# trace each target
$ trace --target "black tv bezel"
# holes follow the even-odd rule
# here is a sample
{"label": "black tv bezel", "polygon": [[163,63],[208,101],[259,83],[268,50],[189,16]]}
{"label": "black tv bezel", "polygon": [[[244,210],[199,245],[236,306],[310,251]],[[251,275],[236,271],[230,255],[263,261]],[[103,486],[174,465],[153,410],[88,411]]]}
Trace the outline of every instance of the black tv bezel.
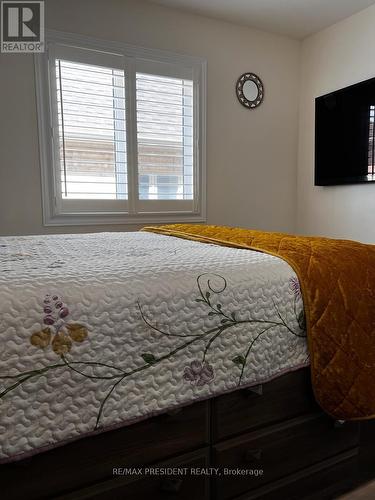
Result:
{"label": "black tv bezel", "polygon": [[356,83],[316,97],[315,100],[315,129],[314,152],[314,186],[324,186],[366,184],[375,182],[375,174],[372,179],[365,175],[352,176],[344,177],[335,177],[329,178],[322,180],[318,180],[317,175],[317,153],[317,125],[316,114],[318,101],[329,96],[336,95],[340,93],[360,86],[365,83],[372,82],[375,84],[375,77],[370,78]]}

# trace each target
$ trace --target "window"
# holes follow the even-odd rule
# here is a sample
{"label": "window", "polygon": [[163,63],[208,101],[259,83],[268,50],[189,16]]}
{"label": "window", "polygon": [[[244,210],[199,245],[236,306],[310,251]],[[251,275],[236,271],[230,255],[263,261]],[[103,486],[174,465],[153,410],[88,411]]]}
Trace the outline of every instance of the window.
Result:
{"label": "window", "polygon": [[187,194],[184,191],[182,176],[174,175],[139,175],[139,193],[140,199],[166,199],[177,200],[186,198]]}
{"label": "window", "polygon": [[139,195],[140,199],[151,199],[150,196],[151,192],[150,191],[150,176],[148,175],[140,175],[139,178]]}
{"label": "window", "polygon": [[159,199],[182,199],[186,196],[192,196],[192,193],[184,193],[191,188],[191,184],[186,186],[183,182],[182,176],[170,175],[157,175],[156,178],[157,194]]}
{"label": "window", "polygon": [[46,225],[190,221],[203,221],[205,216],[205,62],[200,59],[95,40],[80,36],[49,32],[47,36],[47,52],[35,56],[42,174],[44,221]]}

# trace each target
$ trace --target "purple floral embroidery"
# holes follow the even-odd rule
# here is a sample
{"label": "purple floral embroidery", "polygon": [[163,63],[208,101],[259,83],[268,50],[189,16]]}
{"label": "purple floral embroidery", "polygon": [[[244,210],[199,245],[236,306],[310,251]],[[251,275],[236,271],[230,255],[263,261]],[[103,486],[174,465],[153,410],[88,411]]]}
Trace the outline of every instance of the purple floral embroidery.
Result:
{"label": "purple floral embroidery", "polygon": [[70,313],[68,308],[60,298],[56,295],[47,294],[44,298],[43,303],[43,322],[46,326],[41,330],[32,334],[30,340],[31,344],[35,346],[43,349],[50,345],[55,353],[59,355],[63,355],[69,352],[72,346],[72,342],[83,342],[87,337],[87,328],[80,324],[68,322],[68,317]]}
{"label": "purple floral embroidery", "polygon": [[183,378],[187,381],[198,386],[202,386],[211,382],[214,377],[214,371],[212,366],[206,362],[202,363],[197,360],[193,360],[189,366],[185,367]]}
{"label": "purple floral embroidery", "polygon": [[291,290],[295,297],[296,299],[301,298],[302,294],[301,295],[301,290],[299,281],[297,277],[294,277],[289,280],[289,285]]}
{"label": "purple floral embroidery", "polygon": [[59,326],[65,322],[61,321],[69,315],[69,309],[65,305],[59,298],[57,295],[53,295],[47,294],[43,302],[44,306],[43,312],[44,310],[45,315],[43,319],[44,324],[49,325],[59,324]]}

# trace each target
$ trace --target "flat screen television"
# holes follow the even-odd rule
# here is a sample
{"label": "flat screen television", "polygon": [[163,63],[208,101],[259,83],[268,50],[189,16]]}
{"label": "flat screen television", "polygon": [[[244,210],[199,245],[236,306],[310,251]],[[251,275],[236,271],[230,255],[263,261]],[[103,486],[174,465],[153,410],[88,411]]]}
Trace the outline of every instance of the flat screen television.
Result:
{"label": "flat screen television", "polygon": [[316,98],[315,107],[315,185],[319,186],[375,182],[375,78],[339,90]]}

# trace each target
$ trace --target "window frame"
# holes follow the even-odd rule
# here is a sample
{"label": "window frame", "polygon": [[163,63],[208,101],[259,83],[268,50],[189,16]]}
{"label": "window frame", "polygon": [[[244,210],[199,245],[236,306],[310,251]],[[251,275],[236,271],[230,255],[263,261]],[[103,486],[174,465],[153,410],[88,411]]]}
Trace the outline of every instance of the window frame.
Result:
{"label": "window frame", "polygon": [[[43,222],[45,226],[114,224],[132,224],[182,222],[204,222],[206,218],[206,71],[207,63],[205,59],[161,50],[137,47],[132,45],[96,39],[80,35],[47,30],[46,35],[46,52],[34,55],[41,175]],[[63,200],[57,174],[61,162],[56,154],[59,142],[58,129],[56,129],[56,106],[54,74],[57,54],[66,53],[78,54],[85,51],[94,60],[108,60],[123,60],[126,82],[125,93],[127,118],[128,200]],[[138,189],[137,133],[135,81],[136,72],[150,71],[154,65],[157,73],[177,77],[189,71],[192,76],[194,93],[193,108],[193,134],[194,196],[193,200],[139,200]]]}

